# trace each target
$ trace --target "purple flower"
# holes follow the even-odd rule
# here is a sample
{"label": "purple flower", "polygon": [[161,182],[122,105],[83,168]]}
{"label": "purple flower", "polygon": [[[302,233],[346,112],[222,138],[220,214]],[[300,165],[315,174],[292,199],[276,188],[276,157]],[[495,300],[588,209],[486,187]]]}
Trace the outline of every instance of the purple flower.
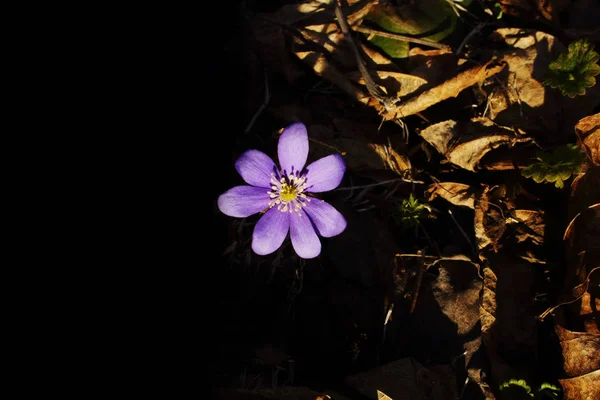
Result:
{"label": "purple flower", "polygon": [[294,251],[302,258],[314,258],[320,254],[321,244],[317,234],[324,237],[332,237],[341,233],[346,227],[346,220],[334,207],[322,200],[311,196],[311,194],[332,190],[340,184],[345,171],[345,163],[340,155],[334,154],[320,159],[305,167],[309,146],[306,126],[302,123],[294,123],[283,130],[278,143],[278,156],[281,169],[278,168],[269,156],[257,150],[248,150],[240,156],[235,165],[237,171],[248,185],[236,186],[219,196],[218,205],[219,210],[229,216],[243,218],[267,210],[254,227],[252,241],[252,250],[259,255],[266,255],[274,252],[281,246],[289,230]]}

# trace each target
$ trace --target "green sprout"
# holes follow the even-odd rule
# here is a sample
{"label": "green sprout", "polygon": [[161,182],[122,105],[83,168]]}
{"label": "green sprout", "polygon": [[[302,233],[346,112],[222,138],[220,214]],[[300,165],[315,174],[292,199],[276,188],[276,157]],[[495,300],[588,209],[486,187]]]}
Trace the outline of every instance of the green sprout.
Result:
{"label": "green sprout", "polygon": [[510,379],[509,381],[502,383],[499,387],[502,399],[519,400],[533,399],[538,400],[554,400],[559,399],[560,389],[556,386],[546,382],[542,383],[534,392],[524,379]]}
{"label": "green sprout", "polygon": [[503,395],[508,399],[523,399],[534,398],[534,395],[531,390],[526,381],[522,379],[510,379],[509,381],[501,384],[499,388]]}
{"label": "green sprout", "polygon": [[559,398],[560,390],[558,387],[546,382],[541,384],[537,390],[535,395],[536,399],[551,400],[555,400]]}
{"label": "green sprout", "polygon": [[576,144],[567,144],[569,145],[559,147],[553,153],[538,153],[537,158],[538,162],[525,167],[521,172],[524,177],[531,178],[537,183],[544,182],[554,182],[556,188],[562,189],[566,180],[570,178],[572,174],[576,174],[580,172],[582,164],[585,159],[585,154]]}
{"label": "green sprout", "polygon": [[559,54],[558,59],[550,63],[543,84],[560,90],[563,95],[573,98],[577,95],[585,95],[586,89],[595,85],[596,81],[594,77],[600,73],[600,66],[596,63],[600,58],[600,54],[594,51],[594,44],[590,43],[585,39],[583,39],[570,43],[567,51]]}
{"label": "green sprout", "polygon": [[403,199],[400,205],[400,219],[402,224],[410,227],[415,226],[419,223],[419,218],[425,209],[425,205],[420,203],[415,199],[411,193],[408,199]]}
{"label": "green sprout", "polygon": [[496,19],[501,19],[503,15],[502,6],[500,3],[496,2],[494,5],[494,12],[495,10],[497,14]]}

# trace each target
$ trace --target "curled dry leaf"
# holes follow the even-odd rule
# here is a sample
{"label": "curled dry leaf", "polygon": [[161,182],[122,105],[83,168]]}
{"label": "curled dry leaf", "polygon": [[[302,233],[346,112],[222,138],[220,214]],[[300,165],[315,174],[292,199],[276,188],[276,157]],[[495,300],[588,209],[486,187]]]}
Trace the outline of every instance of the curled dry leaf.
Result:
{"label": "curled dry leaf", "polygon": [[496,205],[490,202],[490,190],[486,185],[481,193],[475,198],[474,207],[474,226],[477,248],[481,251],[491,248],[494,252],[498,252],[501,245],[499,240],[506,230],[506,221],[500,208]]}
{"label": "curled dry leaf", "polygon": [[420,136],[433,146],[451,162],[460,167],[474,172],[482,157],[493,149],[503,145],[513,146],[520,142],[532,142],[531,138],[517,136],[513,130],[497,125],[489,119],[481,117],[464,122],[459,122],[451,120],[438,123],[430,126],[420,132]]}
{"label": "curled dry leaf", "polygon": [[414,97],[401,102],[396,108],[385,113],[385,119],[390,120],[406,117],[420,112],[446,99],[456,96],[465,89],[477,83],[481,82],[503,70],[507,64],[495,58],[482,65],[466,70],[438,85]]}
{"label": "curled dry leaf", "polygon": [[600,166],[600,113],[583,118],[579,121],[575,127],[576,132],[580,141],[582,142],[583,146],[582,146],[590,159],[595,165]]}
{"label": "curled dry leaf", "polygon": [[474,201],[476,190],[469,185],[453,182],[442,182],[436,183],[430,185],[427,191],[429,195],[428,201],[432,200],[438,196],[457,206],[467,207],[473,209],[474,207]]}

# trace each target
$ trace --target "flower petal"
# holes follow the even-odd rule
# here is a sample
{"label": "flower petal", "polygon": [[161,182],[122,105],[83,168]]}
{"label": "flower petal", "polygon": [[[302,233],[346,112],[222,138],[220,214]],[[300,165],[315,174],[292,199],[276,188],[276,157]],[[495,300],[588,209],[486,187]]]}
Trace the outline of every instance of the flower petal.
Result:
{"label": "flower petal", "polygon": [[290,217],[290,234],[293,247],[297,254],[302,258],[308,259],[313,258],[319,255],[321,250],[321,244],[310,219],[306,213],[302,213],[301,216],[293,212]]}
{"label": "flower petal", "polygon": [[257,213],[264,209],[268,208],[268,204],[271,200],[267,190],[268,189],[250,186],[235,186],[219,196],[217,203],[219,210],[225,214],[232,217],[244,218]]}
{"label": "flower petal", "polygon": [[277,172],[276,166],[272,159],[269,156],[262,152],[257,150],[248,150],[241,155],[235,162],[235,168],[247,184],[265,188],[271,188],[270,178],[272,173]]}
{"label": "flower petal", "polygon": [[307,192],[322,192],[331,190],[337,187],[340,183],[343,177],[346,168],[345,163],[341,155],[337,154],[333,154],[320,159],[308,165],[306,169],[306,176]]}
{"label": "flower petal", "polygon": [[260,219],[254,228],[252,240],[252,248],[254,252],[260,255],[266,255],[274,252],[281,246],[287,234],[290,224],[290,214],[287,212],[281,212],[275,207],[271,207]]}
{"label": "flower petal", "polygon": [[287,174],[296,173],[302,170],[305,165],[307,159],[309,146],[307,132],[305,125],[299,122],[300,123],[295,123],[285,128],[280,137],[278,143],[278,156],[281,168]]}
{"label": "flower petal", "polygon": [[309,215],[317,230],[318,234],[324,237],[332,237],[337,235],[344,231],[347,225],[347,222],[341,213],[328,203],[322,200],[314,198],[311,198],[311,202],[307,204],[306,208],[304,209]]}

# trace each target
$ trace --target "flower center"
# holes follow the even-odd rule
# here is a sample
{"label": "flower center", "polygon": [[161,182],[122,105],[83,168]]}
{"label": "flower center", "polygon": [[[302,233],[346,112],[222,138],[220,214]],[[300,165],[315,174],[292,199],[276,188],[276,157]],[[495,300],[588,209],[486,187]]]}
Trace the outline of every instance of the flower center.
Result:
{"label": "flower center", "polygon": [[302,215],[300,211],[302,207],[306,207],[307,202],[310,202],[310,198],[304,193],[303,193],[306,188],[306,177],[299,177],[294,175],[293,173],[286,176],[282,174],[281,180],[277,180],[273,172],[271,175],[271,189],[268,193],[272,200],[268,203],[270,208],[277,206],[278,211],[287,212],[295,212],[299,215]]}

